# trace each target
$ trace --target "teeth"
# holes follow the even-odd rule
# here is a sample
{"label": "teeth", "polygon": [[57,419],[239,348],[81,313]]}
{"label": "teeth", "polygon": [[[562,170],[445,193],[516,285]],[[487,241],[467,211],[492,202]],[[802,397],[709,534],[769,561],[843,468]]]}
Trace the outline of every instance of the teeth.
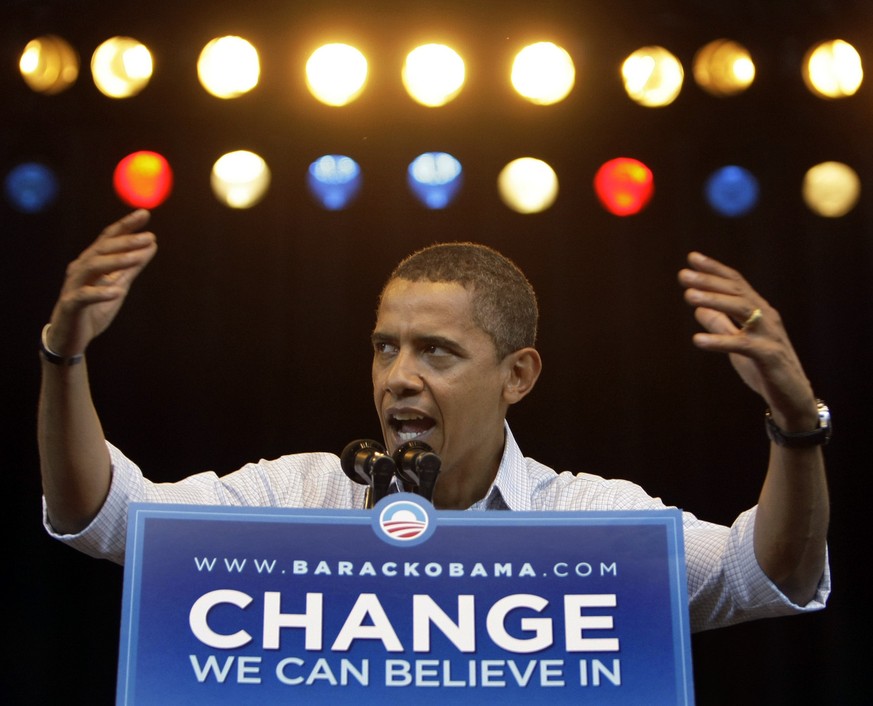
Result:
{"label": "teeth", "polygon": [[397,421],[407,421],[420,420],[424,419],[424,415],[404,414],[396,414],[392,415],[393,419]]}
{"label": "teeth", "polygon": [[404,442],[413,440],[423,435],[421,433],[413,432],[397,432],[398,437]]}

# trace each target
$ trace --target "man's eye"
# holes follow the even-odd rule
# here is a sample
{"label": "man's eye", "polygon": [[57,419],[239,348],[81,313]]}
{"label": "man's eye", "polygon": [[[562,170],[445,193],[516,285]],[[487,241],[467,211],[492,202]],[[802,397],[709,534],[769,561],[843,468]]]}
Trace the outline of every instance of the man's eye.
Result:
{"label": "man's eye", "polygon": [[452,353],[446,348],[442,346],[434,345],[429,345],[425,347],[424,351],[427,355],[436,356],[446,356]]}
{"label": "man's eye", "polygon": [[397,351],[397,347],[390,343],[382,341],[374,342],[374,352],[381,354],[391,354]]}

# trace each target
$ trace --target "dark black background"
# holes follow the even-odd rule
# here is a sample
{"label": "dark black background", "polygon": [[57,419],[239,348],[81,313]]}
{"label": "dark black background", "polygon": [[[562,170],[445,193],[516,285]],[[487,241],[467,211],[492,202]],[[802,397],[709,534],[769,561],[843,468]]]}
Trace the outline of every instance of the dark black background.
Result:
{"label": "dark black background", "polygon": [[[865,496],[869,483],[873,242],[871,209],[873,93],[866,83],[853,99],[825,102],[806,91],[798,68],[809,45],[838,36],[851,42],[873,67],[873,4],[863,2],[648,0],[505,2],[176,2],[6,1],[0,16],[0,174],[23,160],[40,159],[58,170],[60,198],[46,214],[25,216],[0,202],[4,336],[2,355],[7,490],[3,688],[9,703],[111,703],[114,692],[122,573],[119,567],[85,557],[48,539],[40,527],[40,492],[34,428],[38,380],[37,337],[53,305],[66,265],[105,225],[128,210],[111,191],[111,171],[133,149],[154,149],[167,156],[175,170],[176,190],[152,218],[161,248],[112,328],[88,351],[94,390],[107,435],[156,480],[171,480],[205,468],[227,473],[247,461],[293,451],[338,450],[350,439],[380,435],[369,392],[369,335],[377,293],[395,261],[415,248],[440,240],[470,239],[496,246],[523,266],[539,293],[544,373],[534,394],[510,414],[513,429],[525,453],[557,468],[631,478],[666,501],[725,524],[756,500],[767,457],[760,399],[743,387],[725,359],[695,350],[689,340],[696,327],[674,277],[689,249],[701,249],[738,267],[781,311],[818,394],[833,407],[836,433],[827,453],[833,508],[830,548],[835,590],[828,609],[816,615],[758,622],[694,637],[696,695],[700,704],[864,704],[868,571]],[[524,43],[544,38],[561,43],[577,61],[577,87],[564,103],[548,108],[529,106],[513,95],[505,82],[512,56]],[[406,97],[398,79],[403,57],[418,41],[451,42],[467,60],[469,82],[457,100],[439,111],[419,107]],[[320,106],[305,90],[301,69],[311,50],[327,39],[354,43],[370,57],[371,79],[364,96],[344,110]],[[247,36],[262,52],[262,84],[236,101],[217,101],[200,89],[194,68],[200,47],[221,33]],[[136,98],[113,102],[97,92],[86,68],[92,49],[114,33],[135,36],[154,50],[156,76]],[[662,44],[686,66],[686,86],[674,105],[652,111],[627,100],[617,75],[622,58],[643,44]],[[31,93],[17,74],[17,60],[28,38],[50,32],[62,35],[82,54],[85,66],[75,87],[53,98]],[[655,172],[656,196],[643,214],[625,220],[608,215],[597,204],[590,183],[599,164],[615,156],[639,157]],[[274,171],[267,199],[250,211],[230,211],[212,197],[207,176],[221,153],[242,147],[261,153]],[[695,86],[689,71],[696,49],[721,36],[747,45],[759,73],[748,93],[718,100]],[[496,193],[495,176],[509,160],[529,154],[549,161],[561,179],[561,194],[549,212],[525,217],[505,208]],[[427,212],[408,194],[403,171],[412,157],[431,148],[452,152],[466,167],[465,189],[450,210]],[[799,191],[805,169],[829,158],[853,165],[863,183],[862,201],[844,219],[823,219],[807,210]],[[325,152],[350,154],[364,167],[365,187],[355,206],[338,213],[323,212],[308,198],[303,181],[308,163]],[[733,221],[716,215],[705,205],[701,187],[711,170],[728,163],[741,164],[759,176],[762,201],[750,215]]]}

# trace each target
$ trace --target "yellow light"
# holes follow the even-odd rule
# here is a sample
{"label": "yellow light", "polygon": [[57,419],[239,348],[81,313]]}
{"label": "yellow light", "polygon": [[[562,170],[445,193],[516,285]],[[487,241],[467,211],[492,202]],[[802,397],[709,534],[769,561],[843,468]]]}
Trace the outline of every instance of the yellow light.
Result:
{"label": "yellow light", "polygon": [[693,73],[696,81],[701,88],[716,96],[730,96],[740,93],[748,88],[754,80],[756,72],[754,62],[745,47],[731,40],[721,39],[710,42],[700,49],[695,56],[693,63]]}
{"label": "yellow light", "polygon": [[667,50],[658,46],[649,46],[637,50],[626,59],[622,66],[622,75],[625,89],[631,99],[645,107],[661,107],[671,104],[680,93],[684,78],[684,72],[681,64],[675,56]]}
{"label": "yellow light", "polygon": [[417,47],[407,55],[402,71],[402,81],[409,95],[420,104],[430,107],[439,107],[451,101],[459,94],[465,79],[465,67],[463,59],[450,47],[439,44],[428,44]]}
{"label": "yellow light", "polygon": [[79,69],[79,56],[67,41],[60,37],[52,35],[47,35],[32,40],[27,44],[20,58],[19,67],[22,77],[31,89],[37,92],[51,95],[59,93],[73,84],[77,80]]}
{"label": "yellow light", "polygon": [[846,164],[832,161],[818,164],[808,170],[803,180],[802,193],[807,206],[814,212],[824,217],[837,218],[846,214],[856,205],[860,195],[860,180],[856,172]]}
{"label": "yellow light", "polygon": [[852,45],[842,40],[837,39],[816,45],[806,55],[803,68],[803,76],[807,86],[811,92],[825,98],[841,98],[854,95],[860,87],[863,80],[863,70],[860,55]]}
{"label": "yellow light", "polygon": [[210,41],[203,49],[198,59],[197,68],[199,80],[203,86],[211,95],[224,99],[235,98],[250,91],[259,83],[260,67],[258,52],[250,42],[238,36],[224,36]]}
{"label": "yellow light", "polygon": [[213,192],[218,200],[231,208],[243,209],[252,207],[262,199],[268,189],[271,179],[271,173],[263,158],[250,151],[241,150],[224,154],[214,164],[210,179]]}
{"label": "yellow light", "polygon": [[505,166],[498,177],[498,190],[503,201],[511,209],[524,214],[538,213],[547,209],[556,201],[558,190],[558,178],[551,166],[539,159],[527,157],[514,160]]}
{"label": "yellow light", "polygon": [[92,76],[96,86],[105,95],[112,98],[124,98],[136,95],[147,85],[152,75],[153,67],[152,57],[148,49],[137,40],[127,37],[114,37],[101,44],[94,52],[91,63]]}
{"label": "yellow light", "polygon": [[523,48],[514,58],[511,75],[511,82],[516,91],[531,102],[540,105],[552,105],[566,98],[574,86],[575,78],[575,68],[572,58],[564,49],[550,42],[539,42]]}
{"label": "yellow light", "polygon": [[343,106],[355,100],[363,91],[367,78],[367,60],[359,50],[346,44],[334,43],[319,47],[310,57],[306,65],[306,77],[309,90],[319,101],[332,106]]}

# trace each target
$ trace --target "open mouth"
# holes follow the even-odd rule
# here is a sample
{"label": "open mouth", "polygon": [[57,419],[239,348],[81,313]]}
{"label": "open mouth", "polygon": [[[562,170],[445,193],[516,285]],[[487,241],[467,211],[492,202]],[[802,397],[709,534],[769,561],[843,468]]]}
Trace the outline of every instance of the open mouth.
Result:
{"label": "open mouth", "polygon": [[394,414],[389,416],[389,424],[402,442],[418,439],[423,436],[435,426],[435,421],[431,418],[420,414],[404,413]]}

